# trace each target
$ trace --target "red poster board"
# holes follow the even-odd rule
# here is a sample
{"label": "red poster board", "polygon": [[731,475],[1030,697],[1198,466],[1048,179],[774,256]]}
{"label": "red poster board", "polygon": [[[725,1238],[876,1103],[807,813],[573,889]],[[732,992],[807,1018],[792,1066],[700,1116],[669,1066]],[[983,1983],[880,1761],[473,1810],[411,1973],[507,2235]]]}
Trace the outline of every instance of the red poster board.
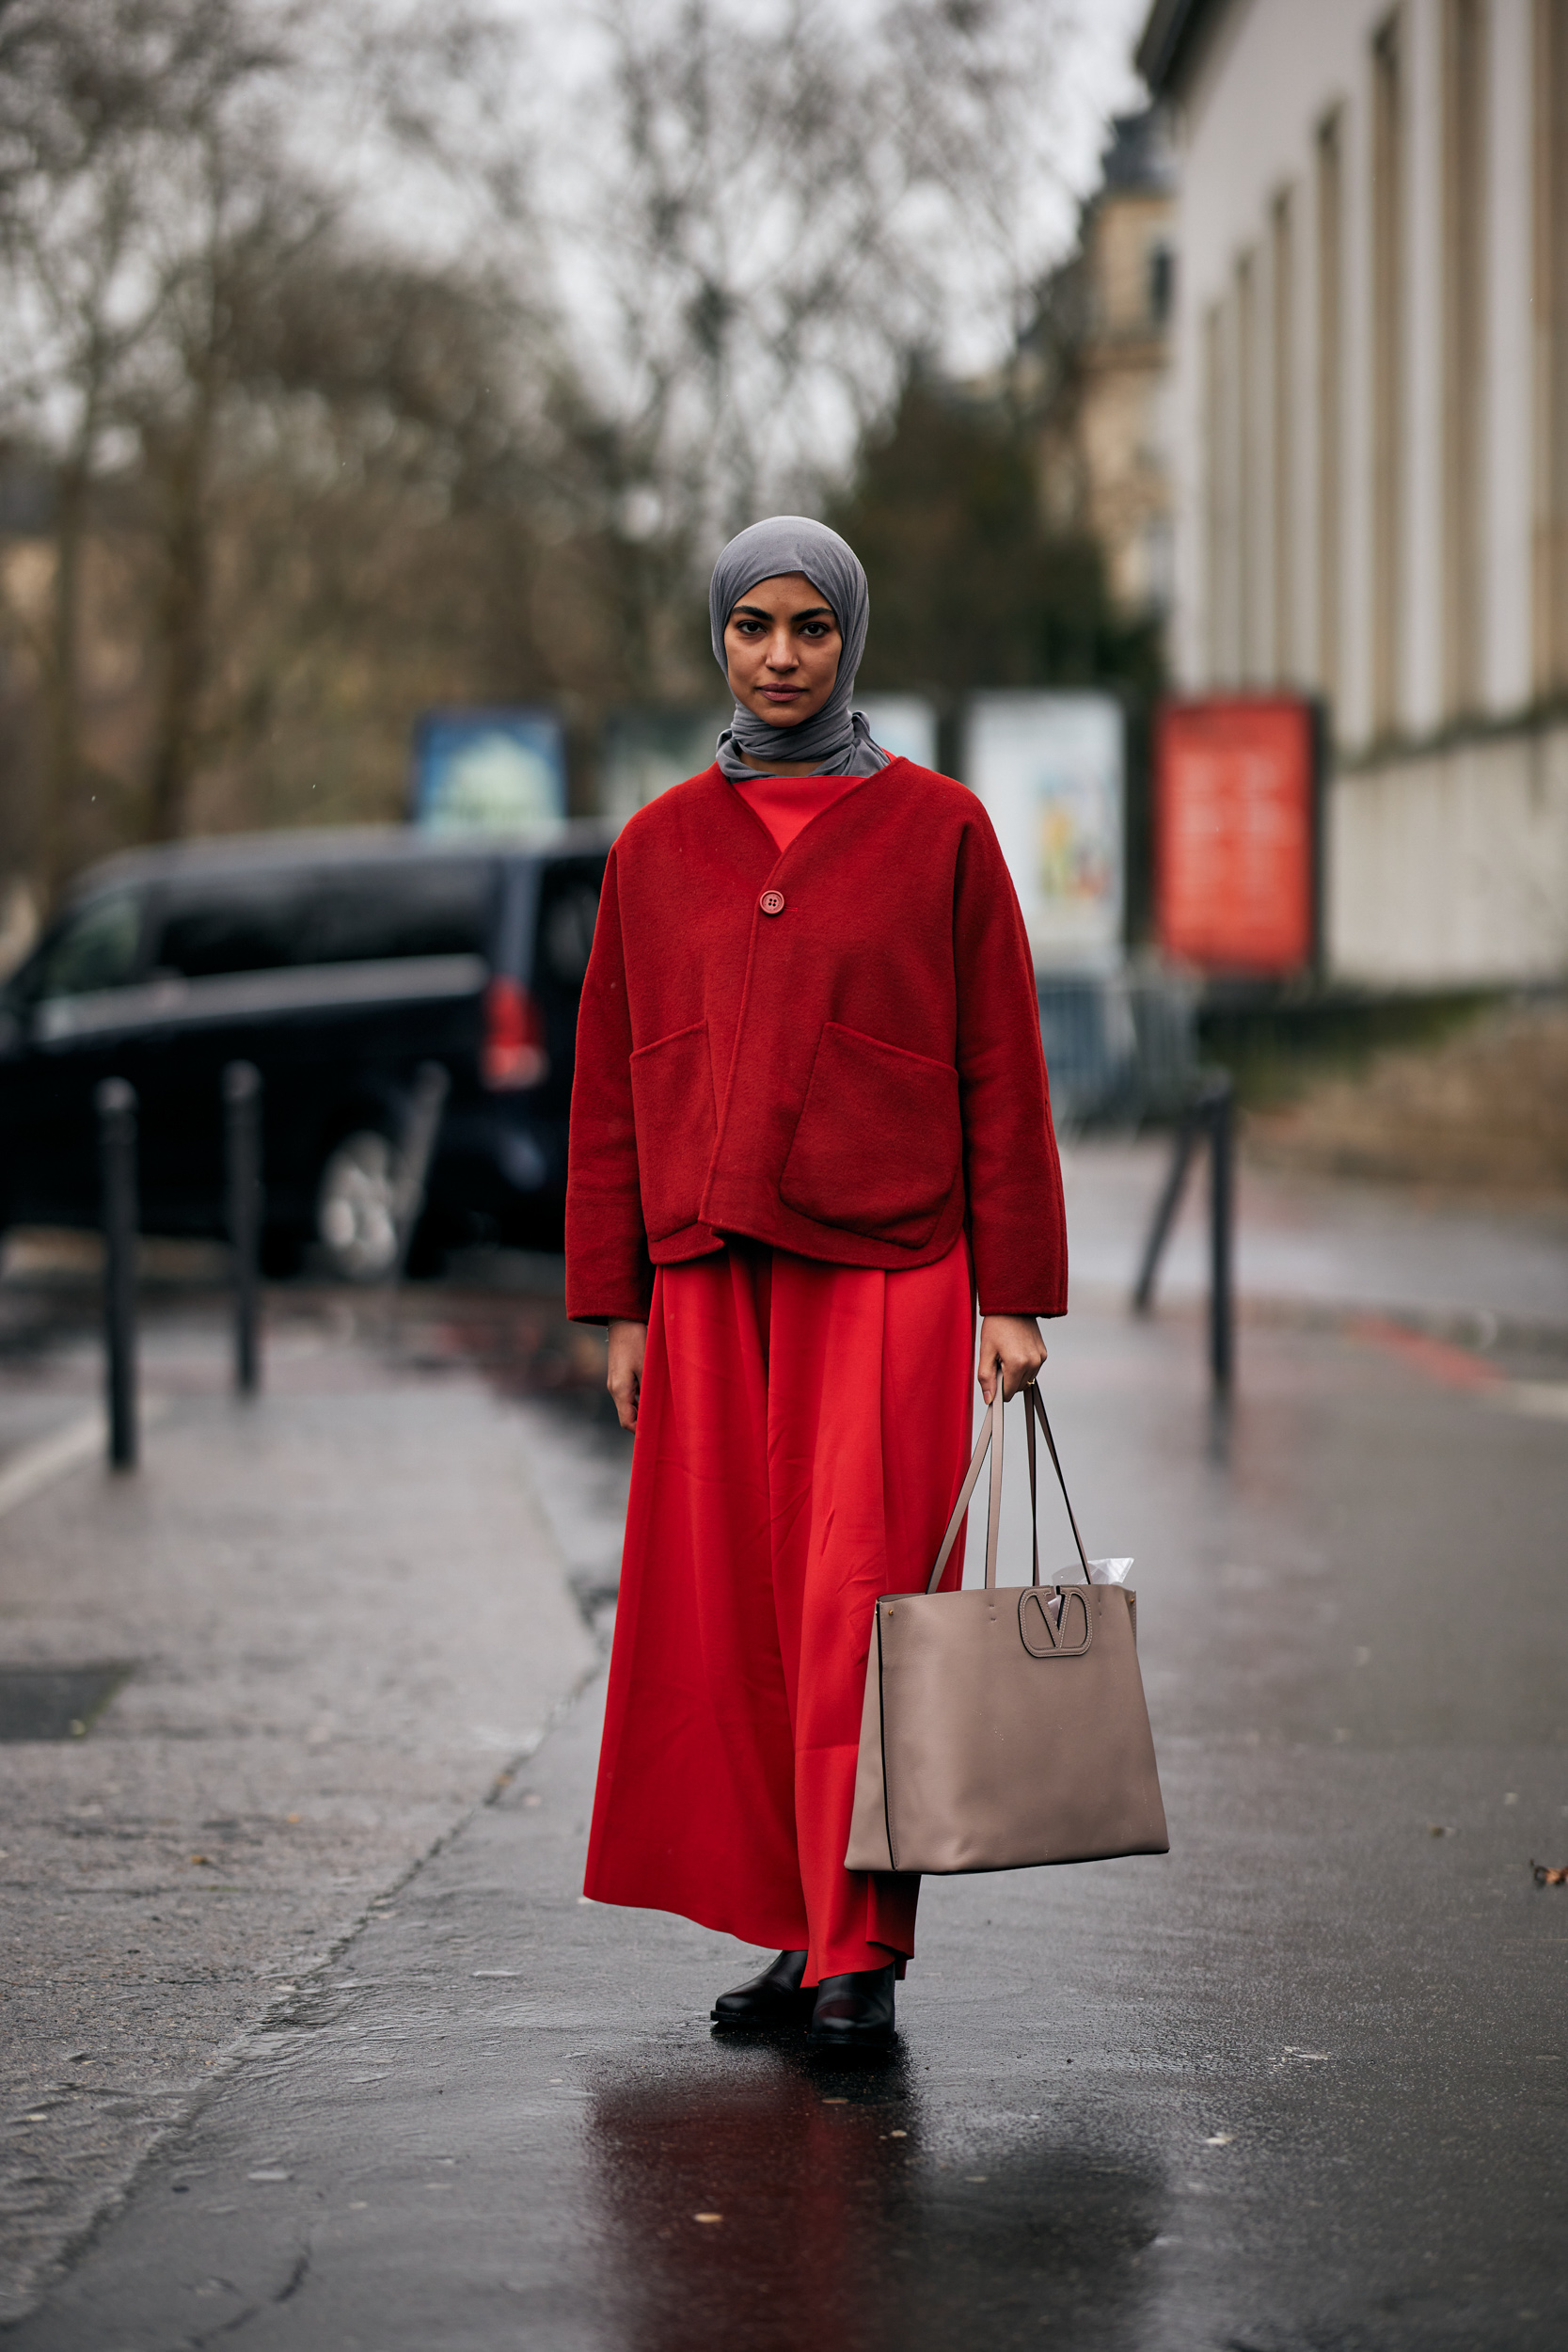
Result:
{"label": "red poster board", "polygon": [[1159,713],[1155,748],[1156,930],[1160,946],[1169,955],[1211,971],[1281,977],[1313,962],[1316,927],[1316,796],[1314,713],[1302,698],[1238,696],[1169,704]]}

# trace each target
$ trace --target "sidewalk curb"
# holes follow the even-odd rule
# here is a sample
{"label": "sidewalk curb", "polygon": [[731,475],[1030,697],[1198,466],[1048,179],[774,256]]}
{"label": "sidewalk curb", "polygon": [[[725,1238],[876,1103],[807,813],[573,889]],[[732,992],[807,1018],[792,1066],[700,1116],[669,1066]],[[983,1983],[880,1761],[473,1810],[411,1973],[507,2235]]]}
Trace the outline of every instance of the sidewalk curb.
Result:
{"label": "sidewalk curb", "polygon": [[[9,2342],[55,2296],[85,2256],[119,2220],[153,2162],[180,2146],[218,2089],[272,2036],[288,2029],[379,1911],[500,1796],[605,1669],[604,1647],[586,1624],[556,1524],[544,1503],[540,1468],[531,1446],[516,1444],[518,1422],[502,1415],[511,1514],[517,1528],[528,1527],[541,1601],[547,1587],[561,1595],[562,1617],[578,1629],[531,1696],[527,1714],[512,1718],[507,1746],[474,1756],[472,1772],[450,1786],[451,1807],[426,1816],[421,1835],[379,1858],[387,1876],[364,1874],[353,1908],[322,1917],[324,1933],[288,1972],[288,1991],[244,1968],[235,2009],[211,2038],[191,2038],[180,2073],[160,2082],[156,2107],[150,2098],[122,2168],[108,2169],[92,2182],[93,2210],[85,2195],[56,2234],[45,2216],[7,2268],[0,2296],[0,2343]],[[0,1508],[16,1508],[71,1471],[88,1469],[105,1433],[103,1411],[78,1412],[66,1425],[13,1455],[0,1478]],[[89,1499],[98,1491],[137,1492],[137,1484],[102,1470],[76,1490]],[[168,1417],[171,1400],[149,1400],[148,1420]]]}
{"label": "sidewalk curb", "polygon": [[518,1772],[563,1724],[608,1668],[608,1654],[602,1652],[549,1710],[545,1723],[493,1777],[489,1785],[458,1818],[367,1903],[289,1994],[275,1997],[245,2030],[213,2055],[187,2102],[144,2147],[135,2165],[84,2228],[58,2244],[50,2256],[50,2273],[17,2309],[0,2321],[0,2341],[10,2335],[37,2315],[55,2290],[124,2212],[150,2169],[171,2152],[254,2054],[262,2036],[289,2026],[305,2001],[364,1933],[377,1907],[392,1900],[466,1833],[479,1816],[500,1801]]}

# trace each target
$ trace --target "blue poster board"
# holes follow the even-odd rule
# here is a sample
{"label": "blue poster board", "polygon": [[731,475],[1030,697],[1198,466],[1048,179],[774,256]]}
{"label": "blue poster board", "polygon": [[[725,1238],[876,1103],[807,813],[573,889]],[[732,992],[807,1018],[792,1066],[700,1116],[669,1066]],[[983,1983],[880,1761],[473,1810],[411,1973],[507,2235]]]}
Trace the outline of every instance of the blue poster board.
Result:
{"label": "blue poster board", "polygon": [[414,747],[411,819],[419,829],[437,833],[494,833],[550,829],[563,822],[566,809],[565,745],[562,723],[553,712],[539,708],[434,710],[417,723]]}

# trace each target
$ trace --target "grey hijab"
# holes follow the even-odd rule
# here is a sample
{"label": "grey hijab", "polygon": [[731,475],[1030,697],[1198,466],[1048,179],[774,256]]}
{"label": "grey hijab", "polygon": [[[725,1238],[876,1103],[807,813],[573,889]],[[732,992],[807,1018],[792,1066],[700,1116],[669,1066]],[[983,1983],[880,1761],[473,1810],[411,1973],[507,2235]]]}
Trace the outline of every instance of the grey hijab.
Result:
{"label": "grey hijab", "polygon": [[818,712],[797,727],[776,726],[736,704],[731,724],[718,738],[717,763],[731,782],[754,778],[758,773],[740,755],[769,761],[799,758],[802,768],[835,774],[871,774],[889,763],[889,755],[873,742],[865,716],[851,707],[853,688],[868,628],[869,596],[865,574],[852,548],[833,531],[810,518],[784,515],[761,521],[733,538],[720,554],[709,584],[711,647],[727,678],[723,631],[733,607],[764,580],[797,572],[809,579],[833,612],[843,641],[836,680],[830,698]]}

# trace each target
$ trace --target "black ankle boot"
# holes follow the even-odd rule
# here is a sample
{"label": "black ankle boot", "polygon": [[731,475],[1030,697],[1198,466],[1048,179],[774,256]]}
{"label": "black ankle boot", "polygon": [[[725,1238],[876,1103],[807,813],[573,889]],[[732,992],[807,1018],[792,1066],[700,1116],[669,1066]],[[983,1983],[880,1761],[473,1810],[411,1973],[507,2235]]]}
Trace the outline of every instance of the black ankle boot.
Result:
{"label": "black ankle boot", "polygon": [[895,2037],[895,1964],[891,1963],[881,1969],[843,1974],[823,1979],[817,1987],[809,2040],[817,2046],[846,2049],[876,2049],[890,2046]]}
{"label": "black ankle boot", "polygon": [[754,2030],[806,2024],[812,2015],[817,1989],[802,1991],[801,1984],[807,1955],[804,1951],[782,1951],[768,1967],[752,1980],[719,1996],[712,2012],[713,2020],[722,2026]]}

